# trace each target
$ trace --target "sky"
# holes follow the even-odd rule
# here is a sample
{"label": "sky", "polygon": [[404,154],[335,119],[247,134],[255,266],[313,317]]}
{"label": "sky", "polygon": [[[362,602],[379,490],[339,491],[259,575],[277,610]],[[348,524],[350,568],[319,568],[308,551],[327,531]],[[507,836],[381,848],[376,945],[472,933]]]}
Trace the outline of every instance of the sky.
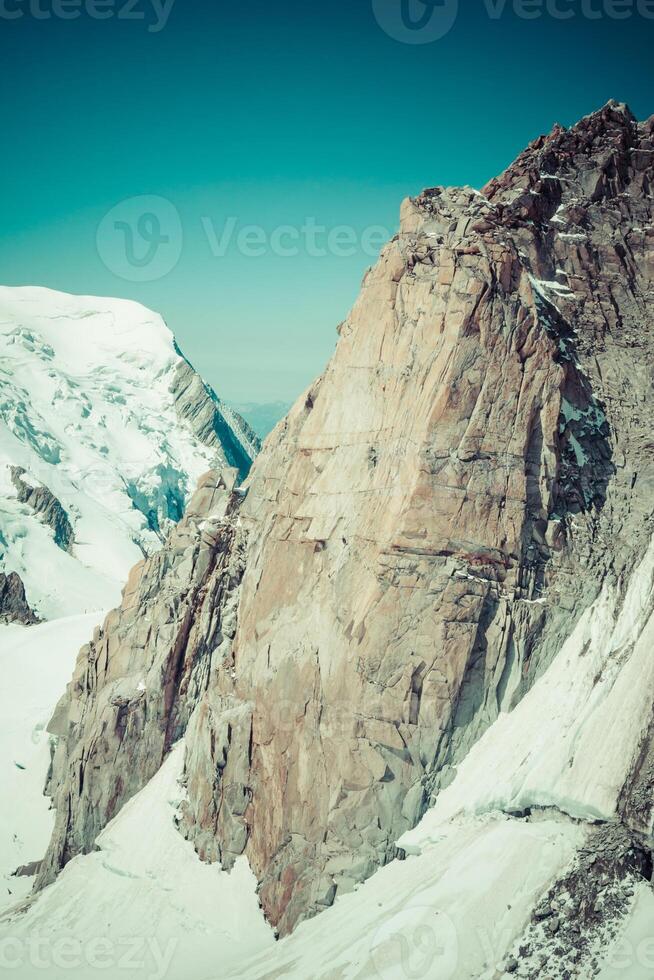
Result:
{"label": "sky", "polygon": [[321,372],[335,345],[337,333],[383,240],[397,231],[400,200],[434,184],[482,184],[506,167],[527,143],[559,122],[567,126],[612,98],[628,102],[639,119],[654,114],[654,0],[427,0],[276,0],[0,0],[0,65],[3,180],[0,184],[0,281],[9,285],[42,285],[74,293],[130,297],[163,314],[186,355],[222,397],[239,402],[291,401]]}

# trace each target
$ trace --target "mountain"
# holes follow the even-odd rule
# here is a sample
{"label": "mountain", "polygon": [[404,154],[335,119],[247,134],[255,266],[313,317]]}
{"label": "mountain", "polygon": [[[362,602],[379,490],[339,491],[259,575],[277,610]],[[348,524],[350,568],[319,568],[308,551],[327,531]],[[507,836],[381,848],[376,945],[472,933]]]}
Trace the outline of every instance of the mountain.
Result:
{"label": "mountain", "polygon": [[[114,606],[120,599],[120,591],[134,562],[158,549],[172,525],[179,520],[200,476],[212,466],[233,466],[244,478],[258,449],[258,439],[242,419],[218,400],[179,352],[172,335],[159,316],[130,301],[64,295],[44,288],[0,288],[0,572],[13,578],[14,589],[23,587],[32,616],[46,619]],[[0,621],[11,609],[0,585]]]}
{"label": "mountain", "polygon": [[[652,419],[654,263],[654,117],[640,124],[623,104],[612,102],[568,130],[558,127],[529,146],[506,172],[483,188],[432,188],[402,204],[400,233],[384,248],[341,332],[334,357],[269,438],[242,487],[227,469],[207,476],[162,550],[133,569],[121,603],[81,651],[72,680],[49,726],[56,744],[48,786],[57,818],[34,898],[0,930],[23,944],[39,929],[89,942],[117,908],[113,943],[138,933],[163,942],[156,922],[178,943],[168,977],[423,977],[454,979],[647,976],[639,950],[652,919],[654,555]],[[242,934],[227,927],[236,884],[250,920],[255,885],[243,872],[248,861],[264,915],[282,941],[257,932],[255,950],[221,966],[221,949],[240,953]],[[155,853],[130,855],[130,841],[147,840],[149,814],[156,810],[181,830],[165,844],[179,876],[173,886]],[[212,928],[191,884],[199,870],[191,844],[217,889]]]}
{"label": "mountain", "polygon": [[[45,728],[74,665],[75,652],[118,601],[133,563],[156,552],[182,513],[199,478],[213,466],[229,467],[234,480],[246,475],[259,442],[246,423],[220,401],[186,362],[161,318],[132,302],[72,296],[36,288],[0,288],[0,668],[3,677],[0,734],[3,797],[13,801],[0,820],[0,874],[5,882],[0,906],[26,896],[33,882],[32,856],[42,850],[52,832],[53,816],[42,789],[51,761],[51,740]],[[19,865],[27,870],[18,879],[11,874]]]}
{"label": "mountain", "polygon": [[242,417],[246,420],[261,440],[265,439],[291,408],[291,403],[278,401],[269,403],[240,403],[232,404],[232,408]]}

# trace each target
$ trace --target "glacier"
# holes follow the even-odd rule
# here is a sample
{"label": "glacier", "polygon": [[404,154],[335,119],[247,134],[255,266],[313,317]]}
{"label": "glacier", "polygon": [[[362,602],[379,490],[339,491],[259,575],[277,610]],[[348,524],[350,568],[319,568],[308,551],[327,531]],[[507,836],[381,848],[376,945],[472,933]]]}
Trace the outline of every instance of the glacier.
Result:
{"label": "glacier", "polygon": [[[235,463],[230,447],[239,447],[239,462],[254,458],[259,442],[236,412],[223,406],[182,357],[172,334],[160,316],[131,301],[69,295],[42,288],[0,287],[0,571],[17,572],[25,585],[28,600],[42,620],[115,607],[130,569],[137,561],[159,548],[168,529],[178,520],[201,475],[214,466]],[[21,479],[47,488],[69,516],[74,532],[72,554],[57,546],[51,528],[18,499],[15,471],[18,467],[25,471]]]}

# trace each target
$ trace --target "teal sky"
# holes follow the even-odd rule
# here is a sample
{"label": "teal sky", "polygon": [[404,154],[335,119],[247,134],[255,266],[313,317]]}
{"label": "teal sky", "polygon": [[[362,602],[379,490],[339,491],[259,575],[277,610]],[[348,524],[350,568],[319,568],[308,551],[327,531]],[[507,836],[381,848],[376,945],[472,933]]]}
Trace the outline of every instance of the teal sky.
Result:
{"label": "teal sky", "polygon": [[[619,21],[609,0],[557,0],[575,15],[565,22],[548,14],[525,21],[508,1],[500,18],[492,19],[483,0],[461,0],[459,17],[447,36],[428,44],[402,43],[381,29],[370,0],[318,4],[309,0],[176,0],[164,28],[155,32],[152,0],[136,0],[144,19],[94,19],[83,6],[77,19],[37,18],[54,0],[3,0],[2,9],[23,14],[10,20],[0,17],[0,61],[4,179],[1,185],[0,280],[9,285],[38,284],[73,292],[132,297],[162,313],[188,356],[224,398],[242,401],[292,400],[323,366],[334,347],[337,327],[355,298],[363,272],[375,259],[362,248],[361,233],[372,225],[394,232],[401,198],[434,184],[482,184],[506,166],[528,141],[558,122],[569,124],[613,97],[628,102],[641,119],[654,113],[654,21],[624,0]],[[179,227],[166,225],[168,212],[147,206],[170,239],[158,257],[180,253],[171,271],[125,264],[126,230],[114,224],[140,217],[128,203],[103,222],[105,215],[120,202],[141,196],[165,198],[179,218]],[[308,219],[329,230],[346,225],[357,244],[336,254],[310,255],[300,235],[293,255],[277,254],[268,237],[279,225],[301,228]],[[265,247],[240,249],[235,235],[247,225],[261,226]],[[223,255],[213,254],[207,228],[219,239],[229,218],[237,231]],[[117,14],[126,0],[107,0],[105,10]],[[140,260],[149,247],[136,241],[134,251]],[[156,272],[151,282],[130,280]]]}

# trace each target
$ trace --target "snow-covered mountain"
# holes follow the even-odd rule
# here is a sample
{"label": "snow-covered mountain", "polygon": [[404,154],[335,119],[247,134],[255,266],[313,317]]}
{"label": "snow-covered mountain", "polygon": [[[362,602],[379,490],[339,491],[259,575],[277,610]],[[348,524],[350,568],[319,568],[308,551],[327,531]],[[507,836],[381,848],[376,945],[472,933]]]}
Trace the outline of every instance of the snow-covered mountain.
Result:
{"label": "snow-covered mountain", "polygon": [[[651,976],[654,840],[654,466],[651,405],[654,394],[654,118],[639,124],[627,107],[613,101],[569,130],[558,127],[532,143],[507,171],[482,189],[433,187],[402,205],[401,229],[369,272],[328,366],[268,439],[243,487],[235,488],[231,473],[208,473],[162,549],[134,569],[121,602],[81,650],[70,681],[48,724],[53,752],[47,787],[57,811],[50,846],[43,853],[44,819],[20,851],[39,891],[0,918],[0,942],[25,980],[99,977],[104,967],[126,978],[182,980],[407,980],[412,976],[444,980],[648,980]],[[54,673],[42,698],[29,691],[25,718],[0,705],[21,737],[6,740],[15,762],[10,792],[33,788],[30,760],[47,753],[23,748],[30,729],[38,743],[47,699],[54,707]],[[30,640],[5,670],[17,690],[30,687],[24,665],[63,641],[51,623],[7,630]],[[40,495],[63,544],[70,534],[55,505]]]}
{"label": "snow-covered mountain", "polygon": [[179,352],[172,334],[158,315],[130,301],[66,295],[42,288],[0,288],[0,667],[3,679],[0,708],[0,747],[1,795],[13,802],[0,819],[0,907],[29,893],[32,875],[16,877],[11,873],[44,847],[52,831],[53,815],[43,791],[52,749],[46,728],[59,696],[70,677],[76,654],[119,598],[133,564],[159,550],[168,530],[179,520],[200,477],[214,466],[233,468],[244,477],[258,449],[258,439],[239,415],[219,401]]}
{"label": "snow-covered mountain", "polygon": [[0,288],[0,573],[17,573],[24,585],[28,603],[40,618],[47,619],[115,606],[132,565],[158,548],[170,526],[180,518],[200,476],[214,465],[235,466],[244,477],[258,448],[258,438],[237,414],[219,401],[182,356],[161,317],[130,301],[66,295],[41,288],[5,288]]}

